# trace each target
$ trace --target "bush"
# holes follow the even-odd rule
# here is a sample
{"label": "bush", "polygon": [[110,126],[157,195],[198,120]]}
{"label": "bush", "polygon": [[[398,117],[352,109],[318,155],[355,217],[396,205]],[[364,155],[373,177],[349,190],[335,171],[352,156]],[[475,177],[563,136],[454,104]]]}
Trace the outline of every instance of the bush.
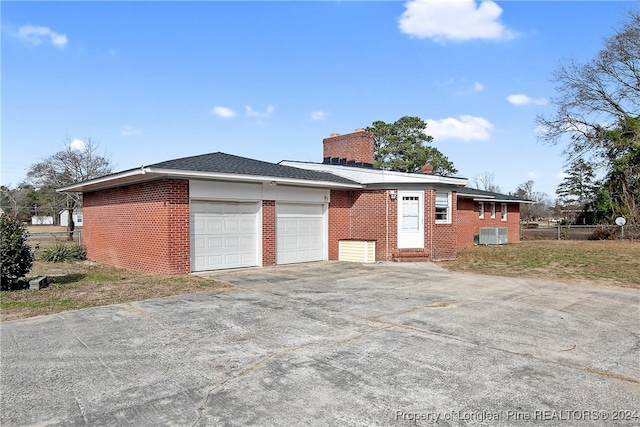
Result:
{"label": "bush", "polygon": [[82,245],[76,244],[71,245],[60,243],[55,243],[52,247],[41,250],[39,254],[39,259],[46,262],[51,262],[55,263],[60,262],[69,262],[82,260],[86,260],[86,250]]}
{"label": "bush", "polygon": [[613,239],[614,236],[611,230],[607,229],[603,227],[597,227],[593,232],[588,238],[588,240],[606,240]]}
{"label": "bush", "polygon": [[0,215],[0,232],[1,236],[0,247],[1,277],[1,289],[4,290],[10,289],[18,280],[26,275],[32,268],[34,259],[34,255],[32,250],[27,243],[28,233],[23,223],[16,219],[4,214]]}

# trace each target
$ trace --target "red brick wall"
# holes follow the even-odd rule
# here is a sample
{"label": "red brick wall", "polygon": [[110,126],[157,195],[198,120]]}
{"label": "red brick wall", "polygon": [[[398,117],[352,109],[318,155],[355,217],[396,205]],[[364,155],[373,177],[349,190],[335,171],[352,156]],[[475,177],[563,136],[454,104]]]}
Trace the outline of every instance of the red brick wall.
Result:
{"label": "red brick wall", "polygon": [[276,214],[275,201],[271,200],[262,200],[262,260],[263,266],[270,266],[276,264]]}
{"label": "red brick wall", "polygon": [[369,240],[376,240],[376,261],[391,260],[393,249],[397,248],[397,201],[390,199],[388,190],[371,190],[369,191],[357,191],[353,192],[350,226],[351,231],[350,238],[354,239]]}
{"label": "red brick wall", "polygon": [[491,219],[491,206],[490,202],[485,202],[485,212],[484,219],[479,219],[479,203],[470,199],[462,198],[458,201],[458,215],[457,248],[459,249],[474,246],[473,236],[478,234],[481,227],[508,227],[508,239],[509,243],[515,243],[520,241],[520,221],[519,204],[515,203],[507,203],[507,221],[501,221],[501,203],[496,203],[496,214],[494,219]]}
{"label": "red brick wall", "polygon": [[434,260],[456,259],[456,233],[458,221],[457,206],[457,200],[456,192],[452,192],[451,197],[451,222],[447,224],[435,224],[435,202],[436,190],[425,190],[425,230],[428,230],[428,226],[433,228],[433,237],[428,240],[428,243],[431,247],[431,255]]}
{"label": "red brick wall", "polygon": [[87,256],[91,260],[136,271],[154,273],[190,273],[190,236],[189,185],[188,180],[165,179],[157,181],[97,191],[84,194],[83,201],[83,241],[87,249]]}
{"label": "red brick wall", "polygon": [[417,249],[397,249],[397,218],[398,200],[392,200],[389,196],[389,190],[366,190],[364,191],[332,191],[329,209],[329,260],[337,260],[339,240],[348,239],[376,240],[376,260],[381,261],[402,258],[452,259],[456,257],[456,233],[458,216],[456,198],[456,192],[452,193],[452,219],[451,224],[435,224],[435,190],[425,190],[424,204],[424,231],[425,235],[424,248]]}
{"label": "red brick wall", "polygon": [[338,260],[339,250],[339,240],[351,239],[350,221],[352,198],[352,191],[331,190],[330,195],[330,202],[328,212],[329,231],[328,232],[328,253],[329,260]]}
{"label": "red brick wall", "polygon": [[357,131],[353,133],[329,137],[323,140],[324,157],[341,158],[345,158],[348,160],[373,164],[374,158],[374,139],[371,133],[363,131]]}

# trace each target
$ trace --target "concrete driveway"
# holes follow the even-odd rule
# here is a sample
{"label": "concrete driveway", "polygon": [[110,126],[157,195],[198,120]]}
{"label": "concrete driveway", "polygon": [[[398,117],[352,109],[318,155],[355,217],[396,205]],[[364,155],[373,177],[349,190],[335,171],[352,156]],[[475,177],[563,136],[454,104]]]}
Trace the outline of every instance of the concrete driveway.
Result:
{"label": "concrete driveway", "polygon": [[640,291],[630,289],[492,277],[447,272],[431,264],[369,265],[329,262],[291,266],[219,272],[212,276],[233,286],[224,292],[195,294],[82,310],[1,324],[1,425],[271,426],[540,425],[640,425]]}

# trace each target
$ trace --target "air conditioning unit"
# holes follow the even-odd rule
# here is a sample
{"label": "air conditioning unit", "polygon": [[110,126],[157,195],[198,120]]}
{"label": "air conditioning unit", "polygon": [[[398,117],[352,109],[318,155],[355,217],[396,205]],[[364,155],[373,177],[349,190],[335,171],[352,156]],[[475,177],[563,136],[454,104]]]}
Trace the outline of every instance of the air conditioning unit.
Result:
{"label": "air conditioning unit", "polygon": [[508,229],[505,227],[493,228],[487,227],[479,228],[479,245],[502,245],[508,243]]}

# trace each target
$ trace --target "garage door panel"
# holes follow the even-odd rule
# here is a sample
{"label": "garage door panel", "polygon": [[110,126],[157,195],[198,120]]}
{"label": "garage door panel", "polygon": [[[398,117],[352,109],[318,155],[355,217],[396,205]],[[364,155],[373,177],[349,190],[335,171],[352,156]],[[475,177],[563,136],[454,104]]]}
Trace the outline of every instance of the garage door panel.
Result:
{"label": "garage door panel", "polygon": [[324,218],[322,205],[284,204],[276,204],[277,220],[277,237],[276,241],[277,251],[277,263],[282,264],[315,261],[323,260],[324,252],[323,248],[324,242]]}
{"label": "garage door panel", "polygon": [[209,202],[194,201],[191,205],[192,230],[193,270],[197,271],[254,266],[258,264],[257,251],[257,214],[259,207],[257,203]]}

